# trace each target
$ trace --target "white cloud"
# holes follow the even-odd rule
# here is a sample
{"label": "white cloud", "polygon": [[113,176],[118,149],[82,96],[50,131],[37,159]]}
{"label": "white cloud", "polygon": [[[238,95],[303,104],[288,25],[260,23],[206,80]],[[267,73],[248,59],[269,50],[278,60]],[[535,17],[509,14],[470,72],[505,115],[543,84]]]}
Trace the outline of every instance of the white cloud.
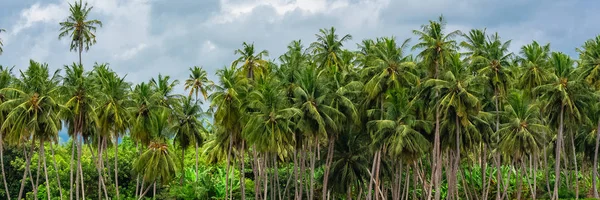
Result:
{"label": "white cloud", "polygon": [[119,59],[123,60],[127,60],[130,59],[135,56],[141,51],[145,49],[148,46],[144,43],[142,43],[138,45],[123,52],[119,54],[115,54],[114,56]]}
{"label": "white cloud", "polygon": [[21,12],[21,17],[19,21],[11,28],[11,34],[16,35],[24,29],[28,28],[39,22],[46,23],[54,23],[58,24],[58,22],[63,20],[66,16],[67,11],[64,5],[50,4],[43,6],[37,3]]}

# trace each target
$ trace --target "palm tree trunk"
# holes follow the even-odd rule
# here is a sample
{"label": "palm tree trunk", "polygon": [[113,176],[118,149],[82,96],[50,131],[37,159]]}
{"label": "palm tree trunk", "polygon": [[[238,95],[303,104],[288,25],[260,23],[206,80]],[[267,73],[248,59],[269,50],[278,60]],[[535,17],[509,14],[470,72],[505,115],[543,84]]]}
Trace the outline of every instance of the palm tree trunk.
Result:
{"label": "palm tree trunk", "polygon": [[[79,162],[79,174],[81,185],[81,195],[82,199],[85,199],[85,185],[83,173],[81,162]],[[78,148],[78,152],[79,156],[78,160],[81,160],[83,140],[83,137],[81,137],[78,143],[79,143]]]}
{"label": "palm tree trunk", "polygon": [[517,188],[516,199],[521,199],[522,187],[522,182],[521,171],[524,170],[524,167],[522,167],[523,160],[521,158],[520,164],[521,162],[521,167],[518,167],[521,169],[517,169],[516,172],[516,176]]}
{"label": "palm tree trunk", "polygon": [[[138,200],[142,200],[145,195],[149,190],[152,186],[154,184],[150,184],[143,192],[144,193],[141,193],[138,199]],[[142,186],[144,184],[143,180],[142,182]],[[156,182],[155,180],[154,183]],[[143,190],[143,187],[142,188]]]}
{"label": "palm tree trunk", "polygon": [[301,177],[299,179],[299,188],[300,186],[298,193],[297,200],[302,200],[303,194],[304,194],[303,190],[304,190],[303,188],[305,176],[305,162],[306,152],[305,154],[306,143],[303,142],[302,146],[300,150],[300,163],[299,161],[300,167],[300,172],[299,172]]}
{"label": "palm tree trunk", "polygon": [[252,155],[253,157],[252,166],[254,177],[254,183],[255,181],[254,187],[255,199],[260,199],[260,183],[261,177],[259,173],[260,173],[260,163],[258,159],[256,149],[256,145],[253,145],[252,148]]}
{"label": "palm tree trunk", "polygon": [[242,146],[240,150],[240,157],[241,155],[240,162],[241,167],[240,170],[240,184],[241,196],[241,200],[245,200],[245,161],[244,157],[245,151],[245,141],[242,140]]}
{"label": "palm tree trunk", "polygon": [[592,185],[594,198],[600,198],[597,187],[598,171],[598,155],[600,144],[600,118],[597,123],[597,130],[595,146],[594,153],[593,165],[592,174]]}
{"label": "palm tree trunk", "polygon": [[564,106],[561,106],[560,114],[559,119],[559,127],[557,139],[555,149],[556,149],[555,156],[555,182],[552,199],[554,200],[558,199],[558,191],[560,183],[560,158],[562,144],[563,130]]}
{"label": "palm tree trunk", "polygon": [[76,161],[77,163],[75,167],[75,194],[76,198],[74,199],[79,200],[80,198],[80,186],[79,182],[80,178],[79,168],[80,164],[79,143],[79,137],[77,133],[75,133],[75,141],[73,141],[75,144],[75,148],[77,152],[77,157]]}
{"label": "palm tree trunk", "polygon": [[198,147],[198,143],[199,142],[195,141],[195,159],[196,175],[196,182],[198,182],[199,178],[199,167],[198,163],[199,159],[198,154],[199,156],[198,152],[199,148]]}
{"label": "palm tree trunk", "polygon": [[[135,196],[133,197],[137,198],[140,189],[139,188],[140,176],[138,173],[136,176],[136,185]],[[141,151],[141,150],[139,146],[139,142],[137,140],[136,143],[136,151],[137,149],[140,153]],[[140,156],[141,156],[141,152],[140,154],[137,155]],[[100,186],[100,182],[99,180],[99,184]],[[99,192],[100,194],[100,190],[99,188]]]}
{"label": "palm tree trunk", "polygon": [[[46,142],[40,141],[40,154],[43,164],[44,173],[46,185],[46,189],[47,195],[48,200],[52,199],[51,198],[49,183],[48,175],[47,170],[46,160],[44,143]],[[39,157],[38,159],[40,159]]]}
{"label": "palm tree trunk", "polygon": [[293,171],[295,180],[294,183],[294,199],[298,199],[299,194],[298,193],[298,183],[299,179],[298,174],[298,150],[295,144],[293,154]]}
{"label": "palm tree trunk", "polygon": [[60,198],[61,199],[63,199],[62,188],[60,182],[60,177],[58,172],[59,170],[56,160],[53,146],[53,142],[50,142],[50,147],[53,160],[53,164],[55,169],[57,182],[59,189],[58,187]]}
{"label": "palm tree trunk", "polygon": [[263,196],[264,200],[267,200],[268,182],[268,157],[265,152],[262,154],[262,158],[261,160],[264,165],[262,168],[262,175],[264,179],[263,182],[264,195]]}
{"label": "palm tree trunk", "polygon": [[[40,176],[41,166],[42,165],[41,160],[41,153],[38,152],[38,157],[37,162],[38,160],[36,174],[36,178],[33,190],[34,198],[36,200],[38,199],[38,189]],[[33,148],[32,151],[31,155],[33,158]],[[40,149],[41,151],[41,148]]]}
{"label": "palm tree trunk", "polygon": [[3,181],[5,189],[7,200],[9,200],[11,199],[7,184],[5,171],[4,169],[3,152],[3,133],[0,133],[0,161],[2,173]]}
{"label": "palm tree trunk", "polygon": [[226,200],[228,199],[229,189],[229,182],[230,164],[230,160],[232,145],[233,143],[232,134],[229,134],[229,143],[228,152],[226,158],[227,162],[226,163],[226,172],[225,177],[226,175],[225,183],[226,181],[225,190],[225,198]]}
{"label": "palm tree trunk", "polygon": [[69,193],[70,197],[68,198],[71,200],[73,199],[73,171],[74,161],[76,145],[76,142],[74,138],[72,138],[72,152],[70,162],[70,176]]}
{"label": "palm tree trunk", "polygon": [[329,141],[328,151],[326,161],[326,166],[324,169],[322,196],[322,199],[326,199],[327,191],[328,187],[328,178],[329,176],[331,163],[333,158],[334,142],[335,138],[332,133],[332,136],[330,136]]}
{"label": "palm tree trunk", "polygon": [[314,183],[315,185],[314,176],[315,167],[316,153],[319,151],[317,150],[319,145],[318,141],[318,137],[315,137],[314,149],[312,154],[311,157],[311,165],[310,180],[310,184],[309,199],[314,199]]}
{"label": "palm tree trunk", "polygon": [[153,200],[157,199],[156,198],[156,182],[154,182],[153,187]]}
{"label": "palm tree trunk", "polygon": [[579,197],[579,185],[578,170],[577,159],[576,155],[576,151],[574,141],[574,136],[573,138],[574,133],[571,133],[570,135],[571,145],[573,153],[573,158],[575,170],[575,178],[574,176],[575,182],[575,191],[576,199],[580,198]]}
{"label": "palm tree trunk", "polygon": [[119,191],[118,178],[118,138],[119,140],[118,134],[117,136],[115,132],[115,141],[114,145],[113,143],[115,152],[114,161],[114,167],[115,181],[114,179],[115,184],[116,200],[120,199]]}

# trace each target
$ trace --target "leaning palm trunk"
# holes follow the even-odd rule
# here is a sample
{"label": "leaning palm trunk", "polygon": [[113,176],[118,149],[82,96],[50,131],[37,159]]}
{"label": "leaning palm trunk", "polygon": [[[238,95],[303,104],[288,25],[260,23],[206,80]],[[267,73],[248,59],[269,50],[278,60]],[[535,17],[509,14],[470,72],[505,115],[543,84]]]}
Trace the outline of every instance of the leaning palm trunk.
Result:
{"label": "leaning palm trunk", "polygon": [[115,134],[115,141],[114,145],[113,143],[115,152],[114,161],[114,165],[115,185],[116,199],[118,200],[120,197],[119,193],[118,176],[118,142],[119,136]]}
{"label": "leaning palm trunk", "polygon": [[326,166],[324,170],[322,195],[322,199],[326,199],[328,188],[328,179],[330,171],[330,168],[333,158],[334,144],[335,146],[334,140],[335,142],[335,138],[332,134],[332,136],[330,136],[329,141],[328,151],[326,161]]}
{"label": "leaning palm trunk", "polygon": [[596,138],[594,153],[593,165],[592,174],[592,180],[593,186],[592,184],[594,198],[600,198],[597,188],[598,170],[598,153],[600,145],[600,118],[597,123],[597,126],[596,133],[597,131]]}
{"label": "leaning palm trunk", "polygon": [[44,172],[45,180],[46,184],[46,188],[47,196],[48,200],[52,199],[51,198],[49,183],[49,181],[48,177],[46,161],[45,150],[44,143],[46,142],[40,141],[40,156],[42,157],[37,159],[42,159]]}
{"label": "leaning palm trunk", "polygon": [[21,184],[18,197],[17,199],[19,200],[22,199],[22,196],[25,185],[26,180],[28,173],[30,170],[30,162],[31,162],[30,158],[27,154],[27,148],[24,146],[23,148],[24,156],[26,160],[26,164],[22,180],[21,179]]}
{"label": "leaning palm trunk", "polygon": [[576,151],[574,141],[573,134],[574,133],[570,134],[571,145],[573,153],[573,158],[575,170],[575,178],[574,176],[575,182],[575,193],[577,199],[579,196],[579,185],[578,170],[577,159],[576,155]]}
{"label": "leaning palm trunk", "polygon": [[240,157],[241,155],[240,162],[241,167],[240,170],[240,180],[241,198],[243,200],[245,200],[245,168],[244,164],[245,162],[244,158],[245,150],[245,141],[242,141],[242,145],[240,151]]}
{"label": "leaning palm trunk", "polygon": [[70,162],[70,175],[69,192],[69,199],[72,200],[73,198],[73,174],[74,158],[75,156],[76,142],[74,138],[72,140],[72,152]]}
{"label": "leaning palm trunk", "polygon": [[2,173],[3,181],[5,189],[7,200],[10,200],[10,194],[8,188],[7,182],[6,180],[6,176],[4,168],[3,153],[3,135],[4,134],[0,133],[0,161]]}
{"label": "leaning palm trunk", "polygon": [[85,185],[83,173],[81,162],[82,153],[83,137],[81,136],[78,143],[78,153],[79,167],[78,165],[79,174],[81,185],[81,195],[82,199],[85,199]]}
{"label": "leaning palm trunk", "polygon": [[552,199],[558,199],[558,191],[560,183],[560,162],[561,156],[560,158],[562,144],[563,130],[564,107],[565,106],[561,106],[559,123],[559,127],[557,139],[555,149],[556,149],[555,156],[555,183],[553,192]]}
{"label": "leaning palm trunk", "polygon": [[[53,163],[56,174],[56,176],[58,187],[60,198],[61,199],[63,199],[62,187],[61,186],[59,172],[58,174],[59,169],[57,165],[57,164],[54,151],[53,144],[54,143],[50,142],[50,147],[53,160]],[[45,159],[45,154],[44,157]]]}

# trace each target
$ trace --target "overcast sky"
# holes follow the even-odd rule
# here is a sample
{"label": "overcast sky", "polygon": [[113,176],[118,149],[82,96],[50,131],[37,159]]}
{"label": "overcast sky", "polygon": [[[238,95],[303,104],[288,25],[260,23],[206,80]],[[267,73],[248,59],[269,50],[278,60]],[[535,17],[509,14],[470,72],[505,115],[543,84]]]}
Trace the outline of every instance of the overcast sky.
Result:
{"label": "overcast sky", "polygon": [[[427,0],[268,0],[260,1],[242,0],[88,0],[89,5],[95,6],[89,18],[101,20],[105,25],[97,31],[97,42],[83,57],[84,66],[90,70],[94,62],[107,63],[120,75],[127,75],[127,80],[134,83],[145,81],[161,73],[183,81],[187,76],[189,67],[196,65],[204,67],[214,81],[214,71],[230,64],[236,57],[233,53],[245,41],[254,43],[256,48],[269,50],[272,59],[284,53],[287,44],[300,38],[306,46],[315,39],[314,35],[321,28],[336,27],[339,34],[351,34],[354,39],[344,45],[353,50],[361,39],[395,35],[398,39],[413,38],[412,45],[416,40],[411,31],[442,14],[447,18],[449,30],[468,31],[473,28],[487,28],[488,33],[498,32],[503,39],[513,39],[511,50],[516,51],[523,45],[535,40],[544,43],[550,42],[552,50],[576,56],[575,49],[585,41],[600,33],[600,11],[600,1],[592,0],[545,1],[523,0],[459,0],[455,1]],[[0,28],[7,29],[0,36],[4,42],[4,52],[0,57],[0,65],[15,66],[17,70],[26,68],[29,59],[48,63],[54,70],[77,60],[77,52],[69,52],[68,39],[58,40],[59,23],[68,17],[69,1],[57,0],[0,0]],[[178,92],[183,92],[182,85]]]}

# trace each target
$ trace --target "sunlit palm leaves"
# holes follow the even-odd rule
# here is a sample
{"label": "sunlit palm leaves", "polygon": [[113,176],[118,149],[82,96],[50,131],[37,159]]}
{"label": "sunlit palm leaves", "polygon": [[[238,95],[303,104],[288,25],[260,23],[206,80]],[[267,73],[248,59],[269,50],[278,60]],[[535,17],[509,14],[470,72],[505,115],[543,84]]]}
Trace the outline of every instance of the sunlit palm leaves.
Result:
{"label": "sunlit palm leaves", "polygon": [[235,54],[241,56],[235,60],[232,65],[236,67],[239,63],[243,64],[241,66],[242,70],[247,76],[250,80],[254,80],[255,78],[263,75],[267,69],[268,61],[264,60],[263,58],[269,55],[268,51],[264,50],[257,52],[255,51],[254,44],[249,44],[245,42],[242,44],[244,48],[235,50]]}
{"label": "sunlit palm leaves", "polygon": [[331,27],[330,29],[319,29],[320,34],[316,34],[317,40],[310,45],[310,49],[314,54],[314,58],[318,65],[319,69],[325,69],[330,72],[334,73],[345,69],[348,66],[343,66],[341,56],[343,44],[345,42],[352,39],[352,36],[348,34],[345,35],[340,38],[337,34],[335,28]]}
{"label": "sunlit palm leaves", "polygon": [[188,97],[191,97],[193,93],[194,95],[195,93],[195,99],[198,100],[198,95],[200,92],[206,101],[208,97],[208,93],[214,84],[213,82],[209,80],[206,72],[202,67],[194,66],[195,67],[189,69],[190,73],[189,78],[185,80],[184,87],[185,85],[185,90],[190,90]]}
{"label": "sunlit palm leaves", "polygon": [[92,20],[88,19],[90,11],[94,7],[88,7],[88,3],[82,4],[81,0],[70,5],[70,14],[66,20],[66,21],[59,23],[61,27],[60,30],[59,39],[65,37],[69,37],[71,41],[70,46],[70,51],[77,50],[79,53],[80,65],[81,63],[81,52],[84,50],[89,50],[90,46],[96,43],[96,38],[95,34],[97,27],[102,27],[102,22],[98,20]]}

